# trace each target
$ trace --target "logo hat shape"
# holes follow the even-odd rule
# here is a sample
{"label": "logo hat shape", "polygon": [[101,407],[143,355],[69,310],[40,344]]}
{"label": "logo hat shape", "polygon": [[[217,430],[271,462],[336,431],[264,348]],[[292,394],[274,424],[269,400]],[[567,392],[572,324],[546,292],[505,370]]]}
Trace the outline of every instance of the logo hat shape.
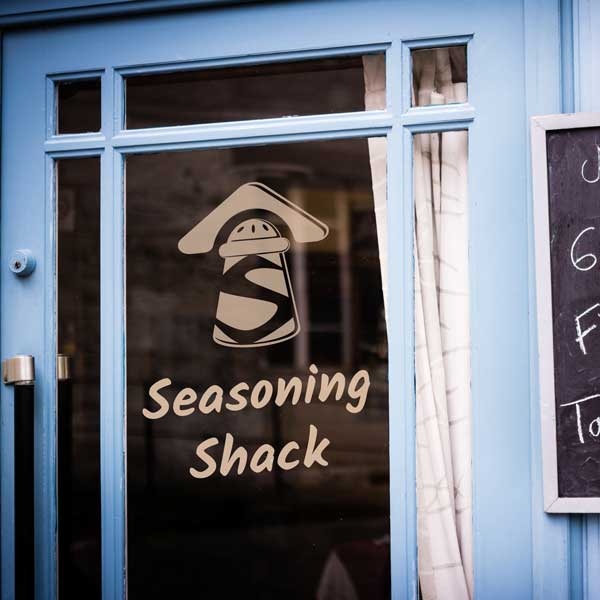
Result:
{"label": "logo hat shape", "polygon": [[[225,243],[220,246],[219,255],[224,258],[223,281],[219,294],[212,340],[219,344],[232,347],[260,347],[289,340],[299,333],[300,325],[285,256],[290,247],[290,241],[282,235],[272,223],[262,218],[243,219],[234,226]],[[319,241],[327,237],[329,231],[326,225],[265,185],[258,183],[248,183],[241,186],[202,220],[179,241],[178,248],[182,253],[191,254],[210,252],[222,227],[237,215],[253,209],[268,211],[280,217],[288,226],[296,242],[302,243]]]}

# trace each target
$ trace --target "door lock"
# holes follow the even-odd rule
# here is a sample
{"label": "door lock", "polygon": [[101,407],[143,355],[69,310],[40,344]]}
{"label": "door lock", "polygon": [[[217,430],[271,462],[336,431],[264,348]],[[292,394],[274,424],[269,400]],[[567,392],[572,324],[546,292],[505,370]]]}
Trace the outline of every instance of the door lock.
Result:
{"label": "door lock", "polygon": [[31,251],[27,249],[18,249],[13,252],[9,260],[9,267],[12,272],[19,277],[28,277],[35,269],[36,261]]}
{"label": "door lock", "polygon": [[17,355],[2,361],[2,378],[4,383],[8,385],[33,385],[35,378],[35,368],[34,357],[30,355]]}

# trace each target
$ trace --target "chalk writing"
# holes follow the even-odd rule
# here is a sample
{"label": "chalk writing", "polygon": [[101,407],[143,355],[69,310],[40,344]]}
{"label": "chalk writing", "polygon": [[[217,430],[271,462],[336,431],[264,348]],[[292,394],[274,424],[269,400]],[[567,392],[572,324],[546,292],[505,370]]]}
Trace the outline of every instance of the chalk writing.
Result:
{"label": "chalk writing", "polygon": [[600,145],[596,145],[597,157],[597,173],[595,179],[590,179],[586,178],[585,173],[585,168],[588,161],[587,159],[582,163],[581,168],[581,175],[584,181],[588,183],[597,183],[600,179]]}
{"label": "chalk writing", "polygon": [[[584,342],[584,338],[597,328],[597,324],[592,324],[586,329],[582,331],[581,326],[581,319],[593,311],[597,308],[600,308],[600,303],[596,303],[591,306],[581,313],[575,316],[575,323],[577,336],[575,338],[578,343],[582,353],[585,355],[587,354],[587,349]],[[596,316],[600,317],[600,313],[597,313]]]}
{"label": "chalk writing", "polygon": [[[582,421],[581,406],[582,404],[591,400],[596,400],[600,399],[600,394],[595,394],[588,396],[572,402],[568,402],[560,405],[562,407],[575,406],[577,429],[579,441],[581,444],[585,444]],[[597,437],[600,433],[600,417],[593,420],[588,426],[588,430],[592,437]],[[597,434],[592,433],[594,423],[596,423],[599,429]]]}
{"label": "chalk writing", "polygon": [[548,443],[555,444],[555,465],[553,469],[557,476],[558,496],[567,498],[600,497],[600,351],[600,131],[596,126],[546,131],[546,171],[548,195],[548,241],[550,264],[550,297],[538,296],[537,301],[540,305],[551,300],[551,323],[545,318],[539,321],[541,338],[547,334],[542,328],[549,328],[552,334],[551,363],[545,355],[544,362],[552,365],[554,399],[553,416],[554,436]]}
{"label": "chalk writing", "polygon": [[[587,271],[593,268],[597,264],[597,259],[595,255],[591,253],[588,253],[575,259],[574,254],[575,247],[580,238],[588,231],[592,231],[596,229],[595,227],[587,227],[578,234],[571,246],[570,253],[571,261],[574,267],[580,271]],[[591,263],[589,263],[584,267],[578,265],[583,261],[587,259],[591,259]]]}

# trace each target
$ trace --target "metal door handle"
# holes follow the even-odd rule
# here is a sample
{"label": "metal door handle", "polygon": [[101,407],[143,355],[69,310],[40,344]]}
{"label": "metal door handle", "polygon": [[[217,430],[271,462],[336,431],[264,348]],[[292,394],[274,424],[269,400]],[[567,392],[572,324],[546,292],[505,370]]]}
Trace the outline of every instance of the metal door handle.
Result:
{"label": "metal door handle", "polygon": [[33,385],[35,378],[35,366],[34,357],[30,355],[18,355],[2,361],[2,378],[4,383],[10,385]]}
{"label": "metal door handle", "polygon": [[14,386],[14,404],[13,408],[14,432],[13,466],[14,478],[14,552],[15,596],[19,598],[34,598],[32,571],[34,567],[34,395],[35,368],[34,357],[30,355],[17,355],[2,361],[2,379],[5,384]]}
{"label": "metal door handle", "polygon": [[[10,385],[33,385],[35,378],[35,364],[34,357],[30,355],[17,355],[2,362],[2,379],[5,384]],[[67,381],[71,379],[70,356],[65,354],[57,354],[57,368],[56,372],[58,381]]]}
{"label": "metal door handle", "polygon": [[66,354],[57,354],[57,367],[56,369],[57,379],[59,382],[68,381],[71,379],[71,357]]}

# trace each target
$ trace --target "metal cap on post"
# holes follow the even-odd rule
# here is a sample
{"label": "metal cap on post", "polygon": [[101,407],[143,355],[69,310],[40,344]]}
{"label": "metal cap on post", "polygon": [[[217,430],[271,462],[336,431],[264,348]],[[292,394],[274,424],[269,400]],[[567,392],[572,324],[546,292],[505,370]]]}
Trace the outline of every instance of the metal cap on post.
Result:
{"label": "metal cap on post", "polygon": [[35,378],[35,368],[34,357],[30,355],[18,355],[2,361],[2,378],[4,383],[10,385],[33,385]]}

